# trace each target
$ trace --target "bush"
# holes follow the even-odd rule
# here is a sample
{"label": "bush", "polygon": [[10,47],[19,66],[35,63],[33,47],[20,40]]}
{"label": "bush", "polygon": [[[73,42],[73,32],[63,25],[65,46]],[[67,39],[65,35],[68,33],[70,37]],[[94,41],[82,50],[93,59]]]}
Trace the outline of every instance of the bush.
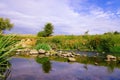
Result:
{"label": "bush", "polygon": [[41,32],[38,32],[37,36],[40,37],[44,37],[45,36],[44,31],[39,31]]}
{"label": "bush", "polygon": [[90,40],[89,45],[89,47],[93,49],[94,50],[101,52],[110,52],[110,50],[114,45],[114,43],[111,38],[105,38],[95,37],[94,39]]}
{"label": "bush", "polygon": [[39,50],[40,49],[46,50],[47,51],[51,50],[51,48],[48,44],[42,43],[38,43],[35,47],[35,49]]}
{"label": "bush", "polygon": [[44,31],[42,31],[38,32],[37,36],[40,37],[48,37],[52,35],[54,27],[51,23],[47,23],[44,28]]}

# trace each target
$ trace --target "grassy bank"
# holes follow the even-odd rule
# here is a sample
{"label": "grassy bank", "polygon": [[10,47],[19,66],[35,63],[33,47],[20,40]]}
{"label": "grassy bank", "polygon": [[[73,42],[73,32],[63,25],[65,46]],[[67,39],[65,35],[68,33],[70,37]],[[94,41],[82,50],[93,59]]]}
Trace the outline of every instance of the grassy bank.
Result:
{"label": "grassy bank", "polygon": [[34,35],[17,35],[15,39],[15,40],[28,39],[28,38],[31,39],[35,39],[37,40],[36,44],[48,44],[51,48],[59,50],[73,50],[88,51],[94,51],[98,52],[102,53],[100,52],[105,52],[110,54],[110,53],[114,55],[120,56],[120,34],[108,34],[104,35],[78,35],[80,36],[74,35],[61,35],[46,37],[38,37]]}
{"label": "grassy bank", "polygon": [[46,37],[42,37],[38,38],[37,43],[45,43],[49,44],[52,48],[57,49],[72,50],[76,49],[82,51],[91,51],[106,52],[104,51],[111,53],[120,53],[120,35],[88,35],[78,36],[70,35],[72,36],[68,36],[62,35],[64,36],[58,36]]}

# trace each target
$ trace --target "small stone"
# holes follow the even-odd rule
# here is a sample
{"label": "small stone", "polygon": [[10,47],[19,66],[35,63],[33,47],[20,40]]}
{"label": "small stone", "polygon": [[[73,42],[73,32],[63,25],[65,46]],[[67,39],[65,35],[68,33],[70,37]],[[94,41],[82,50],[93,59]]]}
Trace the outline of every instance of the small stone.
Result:
{"label": "small stone", "polygon": [[77,61],[76,60],[75,58],[70,57],[69,56],[68,61],[73,62]]}
{"label": "small stone", "polygon": [[60,54],[64,57],[67,57],[69,55],[67,54]]}
{"label": "small stone", "polygon": [[46,56],[50,56],[50,53],[46,52],[48,53],[45,53]]}
{"label": "small stone", "polygon": [[93,64],[98,65],[98,63],[96,62]]}
{"label": "small stone", "polygon": [[112,55],[107,55],[107,60],[105,61],[117,61],[116,57]]}
{"label": "small stone", "polygon": [[80,56],[80,54],[76,54],[76,56]]}
{"label": "small stone", "polygon": [[30,54],[38,54],[38,51],[34,49],[30,51]]}
{"label": "small stone", "polygon": [[39,52],[41,54],[45,54],[46,51],[42,49],[40,49]]}

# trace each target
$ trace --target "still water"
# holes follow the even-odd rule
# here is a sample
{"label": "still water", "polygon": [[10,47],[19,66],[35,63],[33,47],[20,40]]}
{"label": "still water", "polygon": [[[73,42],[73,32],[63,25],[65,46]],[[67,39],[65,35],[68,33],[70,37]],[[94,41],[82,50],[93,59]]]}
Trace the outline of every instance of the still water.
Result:
{"label": "still water", "polygon": [[10,61],[12,65],[11,68],[11,72],[7,80],[120,80],[120,69],[116,68],[113,68],[115,69],[111,71],[108,67],[101,66],[89,65],[88,65],[77,63],[60,62],[52,61],[50,63],[43,65],[44,64],[39,64],[33,59],[17,58],[12,58]]}

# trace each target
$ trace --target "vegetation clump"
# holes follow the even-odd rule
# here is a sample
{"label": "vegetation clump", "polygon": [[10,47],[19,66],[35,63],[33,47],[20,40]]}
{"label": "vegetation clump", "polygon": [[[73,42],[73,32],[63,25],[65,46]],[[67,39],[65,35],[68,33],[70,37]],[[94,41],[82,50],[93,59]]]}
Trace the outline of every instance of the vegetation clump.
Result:
{"label": "vegetation clump", "polygon": [[47,23],[44,28],[44,31],[42,31],[38,32],[37,36],[40,37],[47,37],[52,35],[54,27],[51,23]]}
{"label": "vegetation clump", "polygon": [[4,30],[9,30],[14,27],[13,26],[13,25],[8,18],[4,19],[5,18],[0,18],[0,33],[3,33]]}
{"label": "vegetation clump", "polygon": [[38,50],[42,49],[46,51],[52,50],[51,49],[51,48],[48,44],[42,43],[38,43],[37,45],[36,43],[35,49]]}

